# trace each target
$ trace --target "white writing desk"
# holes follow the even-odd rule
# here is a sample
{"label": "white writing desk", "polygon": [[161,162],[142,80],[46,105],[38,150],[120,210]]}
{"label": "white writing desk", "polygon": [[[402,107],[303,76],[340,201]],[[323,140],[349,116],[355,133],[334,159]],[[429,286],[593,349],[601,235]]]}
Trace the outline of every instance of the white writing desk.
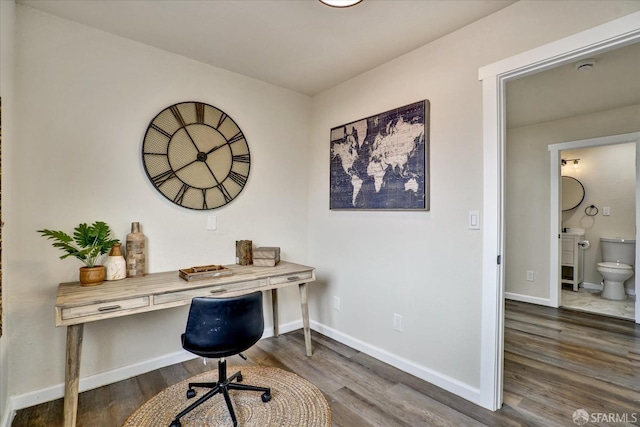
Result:
{"label": "white writing desk", "polygon": [[145,312],[165,309],[190,304],[192,298],[205,296],[220,297],[236,296],[257,291],[271,291],[273,313],[274,335],[278,336],[277,288],[295,285],[299,285],[305,341],[306,356],[312,355],[308,310],[307,283],[315,281],[315,268],[282,261],[274,267],[262,267],[233,265],[225,266],[234,271],[232,275],[188,282],[180,278],[177,271],[149,274],[139,278],[129,278],[117,281],[109,281],[95,287],[81,287],[79,282],[63,283],[59,285],[56,301],[56,326],[67,326],[64,410],[64,427],[75,427],[76,421],[81,354],[84,323]]}

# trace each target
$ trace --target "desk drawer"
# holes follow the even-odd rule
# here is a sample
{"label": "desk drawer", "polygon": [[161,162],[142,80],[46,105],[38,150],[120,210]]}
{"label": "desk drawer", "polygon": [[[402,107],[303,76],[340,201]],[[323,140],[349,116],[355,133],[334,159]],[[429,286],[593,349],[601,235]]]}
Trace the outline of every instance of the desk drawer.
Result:
{"label": "desk drawer", "polygon": [[194,289],[182,291],[165,293],[166,294],[153,295],[153,301],[154,305],[178,302],[182,302],[189,301],[195,297],[206,297],[227,296],[224,294],[231,294],[240,291],[252,289],[261,290],[261,288],[266,286],[266,279],[257,280],[239,283],[233,283]]}
{"label": "desk drawer", "polygon": [[145,296],[146,297],[141,297],[95,304],[92,304],[84,306],[67,308],[62,308],[61,313],[62,320],[66,320],[83,317],[100,315],[104,315],[106,317],[111,317],[112,313],[143,307],[149,306],[149,297]]}
{"label": "desk drawer", "polygon": [[306,272],[298,273],[280,276],[273,277],[269,278],[271,286],[276,284],[294,282],[303,281],[307,279],[312,279],[312,271],[308,271]]}

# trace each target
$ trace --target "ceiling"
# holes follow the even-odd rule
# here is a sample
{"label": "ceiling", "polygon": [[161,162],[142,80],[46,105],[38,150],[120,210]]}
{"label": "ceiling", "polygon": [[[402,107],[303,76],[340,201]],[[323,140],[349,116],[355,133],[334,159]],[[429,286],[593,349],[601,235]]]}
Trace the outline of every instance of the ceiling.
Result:
{"label": "ceiling", "polygon": [[[351,8],[339,9],[325,6],[316,0],[161,0],[16,0],[21,4],[88,26],[185,56],[189,58],[311,96],[337,85],[508,6],[516,2],[508,0],[366,0]],[[570,64],[507,83],[507,127],[515,127],[636,104],[640,104],[640,43],[596,56],[596,66],[587,71],[578,71]]]}
{"label": "ceiling", "polygon": [[340,9],[328,7],[315,0],[99,0],[89,1],[67,0],[17,0],[17,2],[66,19],[156,47],[307,95],[313,95],[330,88],[515,3],[511,0],[366,0],[352,8]]}
{"label": "ceiling", "polygon": [[593,67],[577,70],[576,65],[579,61],[506,83],[506,97],[507,127],[512,128],[564,118],[592,113],[640,104],[640,42],[594,56],[595,63]]}

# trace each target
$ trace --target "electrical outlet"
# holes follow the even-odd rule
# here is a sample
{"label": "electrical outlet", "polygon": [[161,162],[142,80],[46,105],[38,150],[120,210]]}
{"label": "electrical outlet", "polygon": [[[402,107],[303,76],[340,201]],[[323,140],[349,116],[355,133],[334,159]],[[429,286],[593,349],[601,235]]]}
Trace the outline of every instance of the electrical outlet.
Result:
{"label": "electrical outlet", "polygon": [[532,282],[534,281],[534,272],[532,271],[527,271],[526,274],[526,280]]}
{"label": "electrical outlet", "polygon": [[610,207],[606,206],[604,207],[603,208],[603,216],[610,216],[611,212],[610,214]]}
{"label": "electrical outlet", "polygon": [[399,332],[402,332],[403,330],[403,320],[401,315],[397,314],[394,313],[393,318],[393,329]]}
{"label": "electrical outlet", "polygon": [[337,311],[341,310],[340,309],[341,303],[340,297],[336,296],[334,296],[333,299],[333,309]]}

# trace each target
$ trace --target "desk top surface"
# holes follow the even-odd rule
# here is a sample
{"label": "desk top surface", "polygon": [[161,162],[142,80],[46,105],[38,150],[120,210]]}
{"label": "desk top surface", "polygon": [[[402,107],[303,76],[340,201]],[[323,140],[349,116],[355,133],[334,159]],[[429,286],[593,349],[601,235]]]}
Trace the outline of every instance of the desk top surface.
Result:
{"label": "desk top surface", "polygon": [[[130,298],[155,295],[166,293],[214,286],[253,281],[285,275],[313,272],[316,268],[282,261],[274,267],[258,267],[251,265],[246,266],[236,265],[225,265],[233,271],[231,275],[199,280],[189,281],[180,278],[177,270],[167,272],[151,273],[139,278],[128,278],[116,281],[105,281],[102,285],[85,287],[78,282],[60,283],[56,300],[56,307],[70,307],[94,303],[98,301],[107,301],[111,299]],[[304,280],[310,282],[315,279]]]}

